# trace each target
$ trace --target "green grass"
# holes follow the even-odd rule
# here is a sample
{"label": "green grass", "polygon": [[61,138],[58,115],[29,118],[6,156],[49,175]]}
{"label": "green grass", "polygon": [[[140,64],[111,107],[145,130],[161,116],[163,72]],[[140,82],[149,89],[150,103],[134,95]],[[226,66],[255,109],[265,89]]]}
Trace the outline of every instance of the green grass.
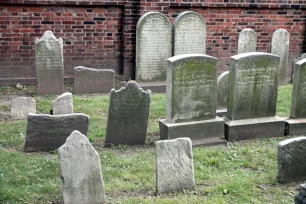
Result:
{"label": "green grass", "polygon": [[[98,95],[90,96],[86,95],[74,96],[74,112],[82,112],[91,116],[88,137],[100,155],[106,194],[109,203],[223,203],[292,203],[294,196],[297,192],[296,188],[300,183],[292,183],[285,185],[279,184],[276,179],[277,169],[277,143],[286,138],[278,138],[248,141],[241,143],[234,143],[227,146],[199,147],[193,149],[196,185],[196,190],[157,196],[154,195],[155,187],[155,156],[151,138],[158,134],[158,118],[165,118],[166,99],[164,94],[154,94],[152,98],[148,131],[148,145],[141,147],[129,147],[125,146],[110,148],[104,148],[103,143],[105,136],[107,112],[109,99],[109,95]],[[26,126],[26,121],[0,121],[0,203],[46,203],[61,200],[61,184],[58,165],[57,152],[22,153]],[[279,93],[277,109],[277,115],[284,117],[289,117],[292,85],[279,87]],[[41,97],[36,97],[38,113],[49,113],[53,96]]]}

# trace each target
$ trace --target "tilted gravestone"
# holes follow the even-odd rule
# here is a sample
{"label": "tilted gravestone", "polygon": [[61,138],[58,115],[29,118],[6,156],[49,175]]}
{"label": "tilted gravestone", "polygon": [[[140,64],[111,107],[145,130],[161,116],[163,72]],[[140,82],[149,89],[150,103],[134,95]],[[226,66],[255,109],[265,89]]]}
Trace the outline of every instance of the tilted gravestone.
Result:
{"label": "tilted gravestone", "polygon": [[50,30],[44,32],[43,36],[39,39],[35,38],[35,64],[36,68],[37,88],[37,94],[62,94],[64,91],[64,70],[63,47],[63,41],[61,38],[57,39]]}
{"label": "tilted gravestone", "polygon": [[237,54],[245,53],[250,52],[256,52],[256,46],[257,40],[256,33],[253,29],[247,28],[245,28],[240,32],[238,42],[238,52]]}
{"label": "tilted gravestone", "polygon": [[174,22],[173,29],[173,51],[174,55],[189,54],[206,54],[206,24],[204,18],[199,14],[195,12],[191,11],[186,11],[177,16]]}
{"label": "tilted gravestone", "polygon": [[217,115],[220,116],[224,116],[226,112],[227,105],[228,89],[228,81],[229,71],[225,71],[227,72],[223,72],[217,79]]}
{"label": "tilted gravestone", "polygon": [[194,171],[192,149],[192,141],[188,138],[178,138],[178,139],[162,141],[158,141],[155,143],[156,155],[156,190],[158,194],[165,193],[169,193],[177,191],[190,190],[195,189]]}
{"label": "tilted gravestone", "polygon": [[230,120],[226,122],[225,133],[226,138],[230,141],[257,138],[276,137],[284,135],[284,120],[276,116],[276,107],[278,87],[279,61],[279,57],[272,54],[260,52],[253,52],[236,55],[231,57],[230,60],[229,85],[227,108],[227,117]]}
{"label": "tilted gravestone", "polygon": [[224,136],[224,120],[216,116],[217,83],[217,71],[219,60],[211,56],[199,54],[187,54],[185,55],[179,55],[168,59],[167,86],[166,98],[167,102],[166,111],[167,118],[159,121],[160,133],[161,139],[172,139],[182,137],[190,137],[194,145],[203,144],[214,144],[223,142],[220,138]]}
{"label": "tilted gravestone", "polygon": [[136,80],[139,84],[139,85],[145,89],[150,89],[154,92],[165,92],[166,71],[167,67],[167,60],[171,55],[171,24],[167,17],[163,14],[158,12],[148,12],[141,17],[137,23],[136,36]]}
{"label": "tilted gravestone", "polygon": [[129,81],[125,86],[118,90],[112,89],[110,93],[110,100],[108,112],[108,116],[105,146],[116,145],[143,145],[145,144],[149,113],[151,97],[151,90],[143,91],[135,81]]}
{"label": "tilted gravestone", "polygon": [[74,130],[70,135],[66,140],[66,141],[58,150],[60,170],[61,180],[62,178],[63,199],[65,204],[77,204],[92,203],[96,204],[101,203],[106,203],[105,193],[100,162],[100,158],[98,153],[93,147],[90,143],[86,136],[79,132],[80,131]]}
{"label": "tilted gravestone", "polygon": [[82,134],[87,135],[89,122],[89,116],[83,114],[77,113],[61,115],[34,114],[29,113],[28,117],[27,126],[25,139],[24,152],[45,151],[54,150],[61,146],[61,145],[65,143],[67,137],[75,130],[79,130]]}
{"label": "tilted gravestone", "polygon": [[18,98],[13,98],[11,101],[11,119],[26,119],[28,115],[28,113],[36,113],[36,102],[34,98],[28,97],[16,97]]}
{"label": "tilted gravestone", "polygon": [[52,105],[53,115],[68,114],[73,113],[73,105],[72,94],[68,92],[65,93],[61,95],[56,99],[52,101]]}

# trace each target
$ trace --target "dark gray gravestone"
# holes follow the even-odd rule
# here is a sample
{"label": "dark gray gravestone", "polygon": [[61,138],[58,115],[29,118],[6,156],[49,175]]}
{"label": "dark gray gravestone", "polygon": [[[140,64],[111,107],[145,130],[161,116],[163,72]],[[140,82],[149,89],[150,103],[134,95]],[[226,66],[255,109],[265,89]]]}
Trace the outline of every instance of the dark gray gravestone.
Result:
{"label": "dark gray gravestone", "polygon": [[145,143],[148,121],[150,105],[151,91],[143,91],[135,81],[129,81],[126,86],[117,91],[114,89],[111,90],[110,95],[110,100],[108,112],[107,132],[106,135],[105,146],[116,145],[144,145]]}

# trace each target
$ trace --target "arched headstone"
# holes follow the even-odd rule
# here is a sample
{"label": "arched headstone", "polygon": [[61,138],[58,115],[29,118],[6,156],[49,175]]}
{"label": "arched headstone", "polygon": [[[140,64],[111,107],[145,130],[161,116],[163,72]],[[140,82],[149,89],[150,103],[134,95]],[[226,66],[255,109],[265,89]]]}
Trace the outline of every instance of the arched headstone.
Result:
{"label": "arched headstone", "polygon": [[256,52],[256,44],[257,40],[256,33],[253,29],[247,28],[246,28],[242,30],[239,35],[238,46],[238,54],[249,52]]}

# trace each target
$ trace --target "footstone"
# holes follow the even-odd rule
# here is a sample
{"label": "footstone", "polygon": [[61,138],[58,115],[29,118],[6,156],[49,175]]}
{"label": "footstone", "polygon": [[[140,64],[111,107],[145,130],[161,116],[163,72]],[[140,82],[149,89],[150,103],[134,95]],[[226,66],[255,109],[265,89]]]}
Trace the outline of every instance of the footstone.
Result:
{"label": "footstone", "polygon": [[74,68],[74,93],[108,93],[111,89],[115,87],[115,71],[110,69],[99,69],[89,68],[81,66],[79,66]]}
{"label": "footstone", "polygon": [[73,113],[73,107],[72,94],[68,92],[65,93],[61,95],[56,99],[52,101],[52,107],[53,115],[68,114]]}
{"label": "footstone", "polygon": [[169,193],[177,191],[189,190],[193,190],[195,188],[194,171],[191,140],[188,138],[179,138],[179,139],[163,141],[158,141],[155,143],[156,157],[156,190],[158,194],[165,193]]}
{"label": "footstone", "polygon": [[306,148],[306,137],[297,137],[299,138],[294,138],[285,140],[279,143],[278,146],[278,173],[277,177],[280,183],[283,183],[295,181],[302,181],[306,179],[306,164],[305,160]]}
{"label": "footstone", "polygon": [[66,140],[66,141],[58,150],[60,170],[60,175],[62,180],[63,198],[65,204],[92,204],[105,203],[106,201],[104,187],[100,162],[100,158],[98,153],[93,147],[88,140],[85,135],[76,130],[71,133],[71,134]]}
{"label": "footstone", "polygon": [[217,79],[217,108],[219,109],[223,109],[227,107],[228,88],[228,81],[229,71],[225,71],[227,72],[223,72]]}
{"label": "footstone", "polygon": [[143,145],[145,144],[148,121],[150,105],[151,95],[151,90],[143,91],[135,81],[129,81],[126,85],[126,87],[124,87],[119,90],[112,89],[110,93],[110,100],[108,114],[107,128],[106,135],[105,146],[116,145]]}
{"label": "footstone", "polygon": [[237,54],[245,53],[250,52],[256,52],[256,42],[257,40],[256,33],[253,29],[247,28],[246,28],[242,30],[239,35],[238,46],[238,52]]}
{"label": "footstone", "polygon": [[34,98],[28,97],[18,97],[11,100],[11,119],[26,119],[28,115],[28,113],[36,113],[36,102]]}
{"label": "footstone", "polygon": [[58,148],[65,143],[66,138],[75,130],[79,130],[82,134],[87,135],[89,122],[89,116],[84,114],[76,113],[71,114],[58,115],[36,114],[29,114],[28,118],[24,150],[25,152],[44,151],[54,150]]}

